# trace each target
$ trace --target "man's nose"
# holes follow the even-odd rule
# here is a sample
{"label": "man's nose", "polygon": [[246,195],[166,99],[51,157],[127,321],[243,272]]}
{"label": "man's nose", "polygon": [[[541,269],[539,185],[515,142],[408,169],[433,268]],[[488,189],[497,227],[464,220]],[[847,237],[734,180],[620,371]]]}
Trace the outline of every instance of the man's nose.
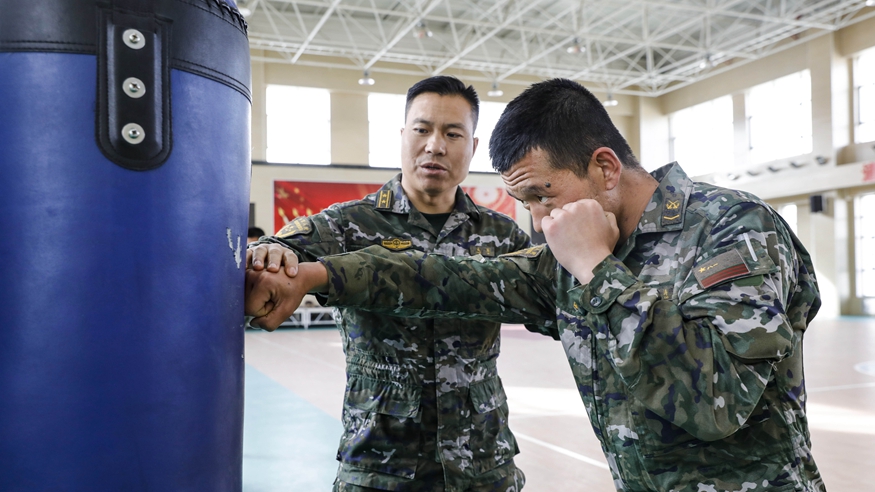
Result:
{"label": "man's nose", "polygon": [[441,155],[445,154],[446,148],[446,142],[444,136],[437,132],[434,132],[429,138],[427,143],[426,150],[429,153],[434,154]]}
{"label": "man's nose", "polygon": [[531,212],[533,229],[538,233],[543,233],[541,226],[541,222],[544,216],[544,214],[536,210],[532,210]]}

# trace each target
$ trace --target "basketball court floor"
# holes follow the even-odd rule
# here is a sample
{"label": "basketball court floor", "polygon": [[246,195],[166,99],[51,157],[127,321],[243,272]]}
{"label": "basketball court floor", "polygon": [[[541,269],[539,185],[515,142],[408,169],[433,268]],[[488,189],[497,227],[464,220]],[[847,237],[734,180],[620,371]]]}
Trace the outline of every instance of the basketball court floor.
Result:
{"label": "basketball court floor", "polygon": [[[244,444],[244,492],[330,491],[336,469],[335,455],[341,431],[340,419],[345,383],[344,360],[338,330],[331,328],[281,329],[273,333],[249,330],[246,334],[246,378]],[[515,460],[527,477],[526,492],[578,491],[610,492],[616,489],[577,392],[560,343],[526,331],[521,325],[504,325],[502,331],[502,351],[497,364],[508,396],[511,428],[518,440],[521,453]],[[816,319],[806,334],[804,350],[813,451],[828,490],[840,492],[870,492],[875,490],[875,318],[845,317],[834,319]]]}

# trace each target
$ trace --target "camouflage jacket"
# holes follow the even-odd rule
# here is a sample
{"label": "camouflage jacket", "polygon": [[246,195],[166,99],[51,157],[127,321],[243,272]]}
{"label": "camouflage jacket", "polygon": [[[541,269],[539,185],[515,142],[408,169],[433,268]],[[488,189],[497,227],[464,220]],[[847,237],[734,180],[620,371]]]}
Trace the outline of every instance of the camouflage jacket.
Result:
{"label": "camouflage jacket", "polygon": [[451,259],[437,255],[391,254],[371,249],[352,255],[322,258],[330,277],[329,303],[358,306],[392,314],[422,317],[460,316],[506,322],[540,321],[547,333],[560,338],[596,435],[600,441],[619,491],[820,491],[824,487],[811,455],[805,408],[806,397],[802,363],[802,337],[820,304],[813,266],[805,249],[774,210],[750,194],[692,182],[676,163],[651,173],[660,183],[640,220],[637,230],[594,270],[595,278],[584,286],[558,264],[548,248],[537,247],[492,259]]}
{"label": "camouflage jacket", "polygon": [[[438,320],[413,320],[352,309],[342,309],[334,315],[341,332],[347,366],[347,383],[342,421],[345,429],[338,451],[340,480],[370,487],[390,487],[393,479],[379,474],[398,476],[403,484],[415,479],[416,460],[426,459],[443,462],[448,491],[467,488],[469,479],[510,462],[519,449],[508,427],[506,397],[495,366],[500,346],[500,323],[486,321]],[[334,205],[316,215],[295,219],[273,238],[296,251],[302,261],[313,261],[319,256],[359,250],[368,246],[460,256],[480,255],[492,257],[530,246],[529,237],[508,217],[477,205],[458,187],[455,207],[441,230],[434,230],[425,217],[413,207],[401,187],[400,174],[375,193],[360,200]]]}

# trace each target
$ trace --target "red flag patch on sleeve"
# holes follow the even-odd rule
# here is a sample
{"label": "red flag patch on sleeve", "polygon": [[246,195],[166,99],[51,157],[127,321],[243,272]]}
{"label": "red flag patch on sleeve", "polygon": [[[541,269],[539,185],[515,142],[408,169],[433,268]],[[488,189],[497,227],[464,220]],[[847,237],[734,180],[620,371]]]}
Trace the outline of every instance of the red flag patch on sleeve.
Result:
{"label": "red flag patch on sleeve", "polygon": [[694,269],[694,274],[700,284],[704,289],[728,279],[740,277],[750,273],[750,270],[745,263],[740,253],[735,248],[720,254],[715,257],[696,265]]}

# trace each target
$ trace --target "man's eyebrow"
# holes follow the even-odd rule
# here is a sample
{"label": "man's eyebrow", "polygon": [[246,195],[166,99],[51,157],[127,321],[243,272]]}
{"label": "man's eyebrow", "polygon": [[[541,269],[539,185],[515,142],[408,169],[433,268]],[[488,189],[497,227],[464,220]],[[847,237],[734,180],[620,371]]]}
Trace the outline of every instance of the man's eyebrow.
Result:
{"label": "man's eyebrow", "polygon": [[[521,188],[517,191],[523,196],[543,196],[546,192],[546,188],[536,185],[529,185]],[[507,194],[511,197],[519,201],[523,201],[519,197],[507,190],[506,189]]]}
{"label": "man's eyebrow", "polygon": [[415,118],[413,121],[413,123],[420,123],[428,125],[433,125],[433,123],[432,121],[421,118]]}

